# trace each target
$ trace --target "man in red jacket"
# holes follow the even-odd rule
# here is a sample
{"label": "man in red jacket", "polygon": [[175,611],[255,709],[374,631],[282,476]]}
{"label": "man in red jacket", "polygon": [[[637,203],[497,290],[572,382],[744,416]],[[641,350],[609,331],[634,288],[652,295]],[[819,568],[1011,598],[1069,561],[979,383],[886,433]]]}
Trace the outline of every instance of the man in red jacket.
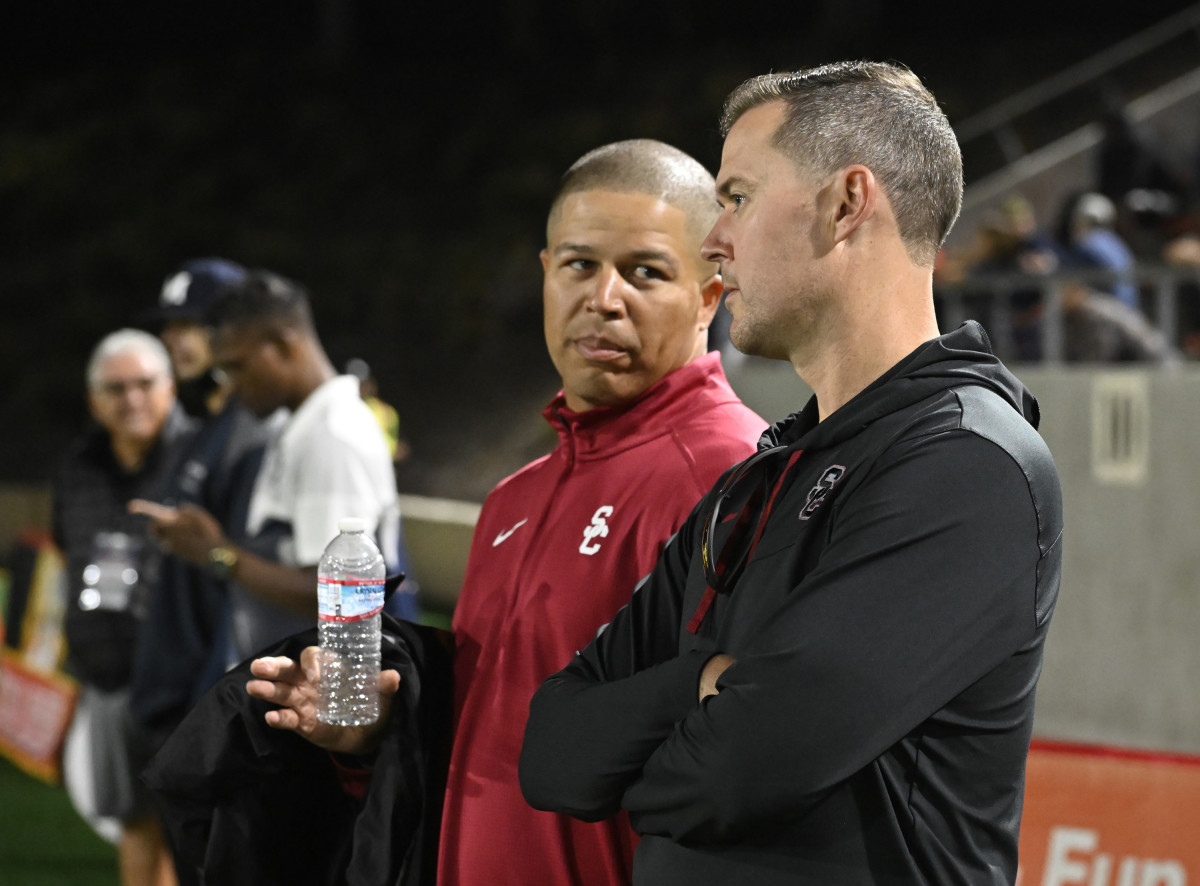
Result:
{"label": "man in red jacket", "polygon": [[[455,617],[455,732],[441,832],[438,882],[447,886],[519,884],[628,884],[635,838],[623,814],[595,824],[531,809],[520,795],[517,766],[530,698],[544,679],[565,664],[625,602],[698,499],[730,465],[752,452],[765,423],[739,401],[725,379],[717,354],[706,351],[707,331],[724,288],[715,265],[700,258],[700,244],[718,215],[713,177],[693,158],[661,142],[637,140],[609,144],[584,156],[567,172],[549,213],[544,268],[544,325],[548,350],[564,385],[543,413],[560,437],[556,449],[503,481],[488,495],[479,520]],[[269,726],[296,731],[329,750],[362,754],[377,742],[379,729],[337,729],[315,721],[313,651],[308,649],[299,663],[278,657],[254,662],[250,694],[284,705],[266,716]],[[399,675],[385,672],[384,696],[395,692]]]}

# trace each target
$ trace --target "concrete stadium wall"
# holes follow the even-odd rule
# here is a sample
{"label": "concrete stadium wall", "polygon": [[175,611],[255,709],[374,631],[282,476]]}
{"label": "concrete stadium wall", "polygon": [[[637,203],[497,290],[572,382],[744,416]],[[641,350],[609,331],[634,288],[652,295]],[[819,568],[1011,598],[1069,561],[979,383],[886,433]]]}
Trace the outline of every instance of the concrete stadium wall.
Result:
{"label": "concrete stadium wall", "polygon": [[[1017,373],[1039,399],[1043,417],[1041,430],[1055,458],[1063,484],[1066,521],[1063,582],[1047,645],[1035,726],[1039,737],[1200,753],[1200,509],[1200,368],[1186,366],[1171,370],[1102,370],[1094,368],[1017,368]],[[730,372],[732,384],[745,401],[771,422],[800,407],[810,394],[787,365],[749,360]]]}
{"label": "concrete stadium wall", "polygon": [[420,587],[420,602],[423,609],[446,615],[452,614],[460,590],[473,532],[480,509],[479,504],[443,499],[401,495],[400,502],[406,541],[413,570]]}
{"label": "concrete stadium wall", "polygon": [[1045,672],[1039,688],[1038,730],[1045,736],[1200,753],[1200,476],[1196,439],[1200,424],[1200,371],[1190,367],[1183,371],[1135,372],[1042,371],[1023,374],[1043,405],[1043,432],[1057,461],[1064,488],[1066,531],[1063,588],[1046,651]]}

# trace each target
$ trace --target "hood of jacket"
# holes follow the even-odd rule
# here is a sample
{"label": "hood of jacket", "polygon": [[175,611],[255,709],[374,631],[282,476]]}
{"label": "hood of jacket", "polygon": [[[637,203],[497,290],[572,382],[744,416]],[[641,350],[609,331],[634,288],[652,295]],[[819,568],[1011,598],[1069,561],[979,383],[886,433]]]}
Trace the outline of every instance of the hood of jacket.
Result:
{"label": "hood of jacket", "polygon": [[794,445],[814,449],[834,445],[856,434],[876,420],[949,388],[965,385],[979,385],[991,389],[1004,399],[1036,429],[1040,420],[1039,407],[1031,392],[995,357],[985,331],[976,321],[966,321],[958,329],[924,343],[823,421],[818,420],[817,400],[815,394],[802,410],[787,417],[766,431],[759,443],[759,449],[782,445]]}

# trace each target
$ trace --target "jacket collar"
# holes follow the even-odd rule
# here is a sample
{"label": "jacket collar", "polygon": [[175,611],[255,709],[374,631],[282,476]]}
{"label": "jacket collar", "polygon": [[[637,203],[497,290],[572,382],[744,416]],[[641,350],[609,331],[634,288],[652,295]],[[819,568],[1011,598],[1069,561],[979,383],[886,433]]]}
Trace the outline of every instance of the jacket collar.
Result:
{"label": "jacket collar", "polygon": [[922,344],[827,418],[819,423],[816,397],[811,398],[805,407],[768,430],[758,446],[790,445],[805,449],[816,449],[838,444],[855,435],[875,421],[947,389],[964,385],[975,385],[989,388],[1005,400],[1036,429],[1039,419],[1038,405],[1032,395],[992,353],[990,343],[982,327],[974,321],[966,321],[957,329]]}
{"label": "jacket collar", "polygon": [[583,412],[575,412],[567,407],[564,394],[561,390],[543,411],[543,417],[558,433],[561,446],[573,446],[577,455],[600,453],[606,456],[667,433],[691,410],[706,408],[713,400],[700,398],[705,388],[722,391],[733,397],[720,362],[719,353],[714,351],[705,354],[659,380],[631,403],[618,407],[599,407]]}

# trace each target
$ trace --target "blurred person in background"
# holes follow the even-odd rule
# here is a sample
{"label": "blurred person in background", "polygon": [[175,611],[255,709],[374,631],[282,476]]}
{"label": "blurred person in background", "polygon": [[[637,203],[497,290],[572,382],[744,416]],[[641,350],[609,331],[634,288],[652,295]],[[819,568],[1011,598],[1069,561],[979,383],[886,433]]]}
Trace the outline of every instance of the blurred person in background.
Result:
{"label": "blurred person in background", "polygon": [[358,378],[360,385],[360,394],[376,418],[385,434],[393,460],[397,464],[406,460],[411,453],[410,443],[402,436],[400,417],[396,409],[380,397],[377,379],[373,375],[369,364],[361,358],[355,357],[345,362],[344,373]]}
{"label": "blurred person in background", "polygon": [[[400,420],[397,410],[379,396],[378,381],[373,375],[369,364],[363,358],[355,357],[346,361],[343,373],[358,379],[360,395],[384,432],[392,459],[395,464],[405,461],[411,453],[410,444],[402,437]],[[402,520],[399,529],[397,571],[405,576],[397,591],[388,598],[385,609],[398,617],[411,616],[411,611],[406,608],[413,601],[419,599],[420,586],[414,572]]]}
{"label": "blurred person in background", "polygon": [[[227,375],[242,405],[263,419],[282,407],[289,415],[271,435],[249,501],[245,539],[231,538],[218,520],[204,508],[186,502],[173,508],[146,501],[133,502],[132,508],[151,517],[153,532],[168,552],[231,581],[230,665],[270,644],[315,624],[317,615],[316,568],[325,547],[336,535],[339,518],[361,516],[375,537],[392,572],[398,562],[399,512],[394,469],[383,432],[359,394],[359,380],[336,372],[321,343],[305,289],[272,271],[256,270],[225,288],[210,311],[216,367]],[[415,614],[415,601],[405,594],[410,614]]]}
{"label": "blurred person in background", "polygon": [[1136,260],[1129,246],[1116,230],[1117,210],[1112,201],[1101,193],[1085,192],[1068,199],[1064,205],[1060,231],[1067,253],[1066,261],[1077,267],[1109,272],[1110,277],[1099,284],[1099,288],[1110,293],[1129,308],[1140,311],[1140,300],[1136,275]]}
{"label": "blurred person in background", "polygon": [[1039,228],[1033,206],[1024,196],[1015,193],[1008,196],[997,210],[984,218],[977,231],[977,244],[966,262],[965,273],[968,278],[991,282],[991,288],[984,294],[987,300],[978,307],[980,313],[992,324],[999,308],[998,299],[1007,298],[1008,322],[1012,332],[1016,360],[1033,361],[1042,358],[1043,290],[1047,283],[1031,278],[1046,277],[1057,272],[1065,257],[1065,250]]}
{"label": "blurred person in background", "polygon": [[1200,359],[1200,232],[1200,211],[1196,211],[1190,230],[1183,231],[1171,239],[1163,248],[1162,259],[1169,266],[1182,274],[1191,271],[1191,277],[1180,280],[1176,291],[1183,351],[1189,360]]}
{"label": "blurred person in background", "polygon": [[124,329],[106,336],[91,353],[86,376],[89,410],[95,424],[63,456],[52,484],[52,533],[66,559],[68,580],[65,623],[69,671],[80,681],[81,693],[63,757],[64,779],[76,808],[105,833],[104,819],[119,821],[118,860],[123,886],[163,886],[174,882],[171,863],[145,790],[135,776],[148,739],[130,716],[129,701],[133,654],[159,564],[158,550],[147,537],[145,522],[128,513],[127,503],[134,498],[159,495],[193,429],[177,403],[168,354],[159,340],[145,331]]}
{"label": "blurred person in background", "polygon": [[[163,282],[157,305],[150,317],[169,353],[181,404],[201,422],[197,432],[186,446],[163,491],[161,500],[171,505],[190,504],[204,509],[218,521],[227,537],[240,540],[244,537],[249,501],[269,431],[269,421],[253,414],[234,397],[228,376],[216,370],[206,314],[228,286],[245,280],[248,272],[240,265],[218,257],[187,261]],[[229,660],[228,641],[230,610],[229,578],[208,564],[198,565],[178,557],[165,556],[149,603],[145,628],[138,636],[131,685],[131,709],[138,722],[155,736],[155,746],[170,732],[194,702],[225,670]]]}

